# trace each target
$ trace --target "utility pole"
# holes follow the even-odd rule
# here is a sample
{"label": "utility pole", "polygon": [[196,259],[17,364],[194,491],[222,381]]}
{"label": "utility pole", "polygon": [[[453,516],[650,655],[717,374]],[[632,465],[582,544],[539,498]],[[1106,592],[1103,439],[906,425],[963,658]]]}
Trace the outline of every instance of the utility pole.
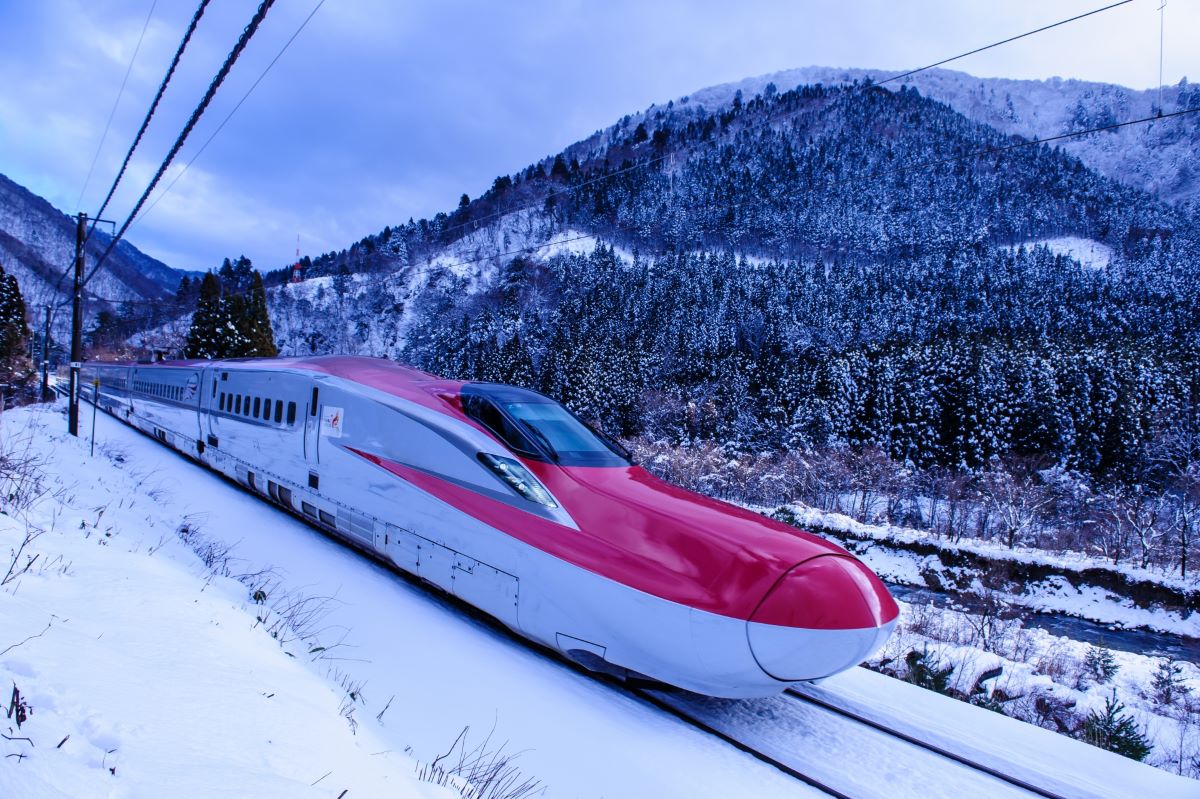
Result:
{"label": "utility pole", "polygon": [[79,380],[82,357],[83,296],[84,262],[85,243],[87,234],[87,215],[80,212],[77,216],[77,231],[74,273],[72,327],[70,362],[69,405],[69,434],[78,437],[79,407]]}
{"label": "utility pole", "polygon": [[45,307],[45,322],[42,346],[42,371],[41,398],[43,402],[49,401],[48,370],[49,361],[48,354],[48,345],[50,334],[50,330],[52,309],[52,305],[48,304]]}

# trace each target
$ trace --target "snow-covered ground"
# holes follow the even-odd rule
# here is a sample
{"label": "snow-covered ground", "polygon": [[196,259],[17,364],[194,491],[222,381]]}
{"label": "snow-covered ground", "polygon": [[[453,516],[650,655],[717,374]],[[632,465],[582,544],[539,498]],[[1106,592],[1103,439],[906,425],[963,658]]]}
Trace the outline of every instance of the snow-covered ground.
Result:
{"label": "snow-covered ground", "polygon": [[[44,460],[40,468],[47,494],[24,514],[0,517],[1,573],[29,523],[46,531],[26,550],[40,555],[30,572],[0,589],[0,651],[44,630],[44,634],[0,654],[0,684],[16,684],[33,711],[19,731],[12,720],[0,719],[4,734],[31,738],[32,743],[0,740],[4,752],[28,757],[0,759],[0,797],[148,797],[267,796],[362,797],[447,796],[410,778],[417,768],[447,751],[465,726],[472,748],[491,734],[489,748],[519,755],[514,764],[558,797],[652,797],[811,796],[815,791],[622,692],[585,677],[493,629],[102,414],[97,419],[97,454],[90,458],[86,439],[71,440],[59,411],[18,410],[2,416],[3,437]],[[175,534],[184,523],[217,553],[232,546],[230,570],[241,574],[272,570],[264,603],[255,602],[247,585],[212,575]],[[281,646],[267,631],[289,599],[330,597],[309,625],[329,651],[309,654],[313,644],[295,640]],[[344,686],[362,686],[350,702]],[[255,620],[275,604],[265,626]]]}
{"label": "snow-covered ground", "polygon": [[1112,248],[1100,242],[1090,239],[1073,236],[1035,240],[1023,244],[1025,248],[1045,247],[1055,254],[1066,256],[1074,260],[1087,269],[1103,270],[1108,267],[1112,260],[1113,255]]}
{"label": "snow-covered ground", "polygon": [[[0,719],[6,736],[0,767],[0,797],[325,796],[447,797],[458,793],[414,779],[468,727],[468,745],[513,753],[522,776],[543,781],[547,796],[598,797],[816,796],[817,792],[672,718],[630,695],[584,676],[485,624],[106,416],[97,417],[96,455],[88,455],[88,440],[67,437],[61,410],[23,409],[0,416],[4,445],[37,460],[43,494],[25,511],[9,500],[0,522],[0,573],[30,527],[44,530],[16,561],[18,570],[31,553],[38,556],[30,571],[0,588],[0,682],[15,684],[31,711],[23,725]],[[1070,768],[1122,796],[1125,785],[1145,785],[1161,797],[1193,796],[1194,783],[883,677],[844,675],[825,685],[859,702],[903,706],[911,717],[978,749],[999,736],[1006,750],[1047,770],[1066,757],[1087,765]],[[822,768],[852,772],[861,756],[854,739],[798,724],[781,731],[776,743],[802,755],[819,740]],[[742,720],[760,718],[757,733],[776,735],[751,704],[721,703],[721,711]],[[944,795],[961,775],[947,776],[946,785],[921,796]],[[289,615],[304,635],[277,623]],[[882,773],[899,773],[906,764],[883,764]],[[1141,672],[1120,661],[1127,678]]]}

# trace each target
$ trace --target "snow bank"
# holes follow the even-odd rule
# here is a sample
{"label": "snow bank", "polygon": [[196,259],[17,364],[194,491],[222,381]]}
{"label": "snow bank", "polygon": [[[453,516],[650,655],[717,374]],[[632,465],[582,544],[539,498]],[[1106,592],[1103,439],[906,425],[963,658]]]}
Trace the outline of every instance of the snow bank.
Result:
{"label": "snow bank", "polygon": [[179,511],[156,501],[153,478],[111,468],[102,456],[91,462],[78,442],[48,436],[45,426],[62,427],[58,415],[7,413],[3,422],[8,437],[24,421],[34,451],[52,459],[44,473],[46,496],[25,514],[0,516],[0,554],[19,547],[28,532],[43,531],[23,551],[17,570],[36,555],[30,570],[7,584],[0,599],[0,684],[15,686],[30,712],[21,727],[6,719],[6,756],[0,771],[0,795],[7,797],[197,797],[201,796],[330,797],[345,789],[355,796],[450,797],[450,790],[416,781],[414,759],[391,748],[368,727],[353,731],[341,709],[355,703],[308,666],[303,645],[288,653],[255,622],[257,609],[241,582],[213,575],[177,538],[171,520]]}

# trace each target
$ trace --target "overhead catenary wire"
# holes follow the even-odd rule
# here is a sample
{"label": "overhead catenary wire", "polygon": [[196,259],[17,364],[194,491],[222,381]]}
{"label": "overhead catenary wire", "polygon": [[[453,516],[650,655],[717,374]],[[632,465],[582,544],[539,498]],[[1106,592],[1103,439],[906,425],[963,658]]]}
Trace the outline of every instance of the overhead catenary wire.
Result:
{"label": "overhead catenary wire", "polygon": [[[989,147],[961,154],[891,168],[841,181],[839,185],[849,185],[861,182],[875,181],[889,174],[899,174],[933,168],[942,165],[995,155],[1001,155],[1022,149],[1046,145],[1052,142],[1199,113],[1200,106],[1161,115],[1155,115],[1073,131],[1049,137],[1022,140],[1006,145]],[[640,226],[634,225],[615,226],[605,233],[585,233],[565,239],[552,240],[536,245],[529,245],[464,260],[457,260],[441,264],[448,268],[462,267],[515,255],[531,254],[541,250],[590,239],[599,241],[613,233],[634,232]],[[122,300],[93,296],[94,300],[120,305],[161,305],[161,300]],[[387,284],[391,276],[383,276],[372,280],[358,282],[358,287]],[[222,298],[250,295],[248,290],[223,293]],[[741,208],[747,201],[728,204],[731,209]],[[685,210],[693,210],[701,205],[685,206]]]}
{"label": "overhead catenary wire", "polygon": [[83,282],[85,286],[94,276],[120,241],[125,232],[183,145],[232,68],[276,0],[262,0],[255,14],[241,35],[213,80],[201,101],[196,107],[154,176],[125,221],[110,242]]}
{"label": "overhead catenary wire", "polygon": [[109,115],[103,132],[75,205],[78,209],[81,205],[83,197],[90,182],[117,110],[124,93],[135,62],[157,5],[157,0],[153,0],[122,81],[116,98]]}
{"label": "overhead catenary wire", "polygon": [[[501,216],[533,209],[555,198],[566,196],[600,181],[610,180],[635,171],[648,168],[678,155],[669,153],[560,189],[550,191],[536,202],[523,206],[497,211],[444,228],[442,233],[450,233],[468,227],[476,228],[481,224]],[[955,61],[977,53],[1079,20],[1133,2],[1131,0],[1120,1],[1001,40],[877,82],[861,85],[862,89],[914,75],[941,65]],[[280,52],[199,150],[165,189],[143,213],[139,214],[138,210],[152,189],[148,189],[138,206],[122,228],[121,235],[139,219],[151,210],[166,195],[224,126],[321,6],[325,0],[321,0]],[[100,267],[116,243],[117,237],[111,242],[109,247],[85,280],[85,285]],[[769,123],[773,119],[769,116],[765,122]]]}
{"label": "overhead catenary wire", "polygon": [[151,121],[185,51],[208,5],[211,0],[201,0],[172,59],[135,137],[104,200],[96,213],[87,235],[89,239],[96,223],[106,209],[123,177],[135,151],[139,145]]}
{"label": "overhead catenary wire", "polygon": [[152,211],[163,198],[172,189],[241,107],[308,24],[313,17],[326,1],[320,0],[313,9],[232,109],[164,189],[134,220],[130,227],[134,227]]}
{"label": "overhead catenary wire", "polygon": [[1003,40],[986,45],[949,58],[878,81],[874,85],[880,85],[903,79],[924,71],[1022,39],[1081,19],[1131,3],[1134,0],[1121,0],[1116,3],[1089,11]]}
{"label": "overhead catenary wire", "polygon": [[[116,112],[125,90],[130,75],[158,1],[154,0],[149,11],[112,108],[76,203],[76,209],[81,206],[83,197],[90,182]],[[56,282],[53,290],[54,294],[59,291],[64,281],[73,268],[73,262],[68,264]],[[89,237],[95,226],[94,220],[88,232]],[[98,218],[102,214],[98,213],[94,216]]]}
{"label": "overhead catenary wire", "polygon": [[[860,84],[862,90],[910,77],[946,64],[1074,22],[1129,4],[1134,0],[1120,0],[1114,3],[1016,35],[940,60],[931,64],[906,71],[881,80]],[[638,170],[645,169],[675,157],[677,153],[668,153],[562,189],[551,191],[537,202],[513,209],[497,211],[447,227],[442,231],[448,233],[468,227],[474,227],[498,217],[527,210],[531,210],[552,199],[568,195],[596,182],[613,179]],[[770,123],[774,117],[769,115],[763,123]]]}

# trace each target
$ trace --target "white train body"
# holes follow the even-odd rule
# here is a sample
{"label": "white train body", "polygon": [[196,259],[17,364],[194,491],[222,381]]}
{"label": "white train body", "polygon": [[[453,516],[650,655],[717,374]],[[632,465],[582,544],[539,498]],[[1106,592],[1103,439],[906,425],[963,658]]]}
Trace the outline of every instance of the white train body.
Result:
{"label": "white train body", "polygon": [[[88,400],[98,379],[98,407],[309,522],[478,608],[520,634],[598,670],[642,676],[711,696],[762,696],[851,667],[882,645],[895,623],[898,608],[877,578],[841,549],[808,534],[663,483],[623,458],[618,447],[571,454],[551,447],[561,442],[560,405],[518,388],[446,381],[390,362],[362,357],[84,365],[82,381]],[[519,413],[550,434],[513,432],[530,427]]]}

